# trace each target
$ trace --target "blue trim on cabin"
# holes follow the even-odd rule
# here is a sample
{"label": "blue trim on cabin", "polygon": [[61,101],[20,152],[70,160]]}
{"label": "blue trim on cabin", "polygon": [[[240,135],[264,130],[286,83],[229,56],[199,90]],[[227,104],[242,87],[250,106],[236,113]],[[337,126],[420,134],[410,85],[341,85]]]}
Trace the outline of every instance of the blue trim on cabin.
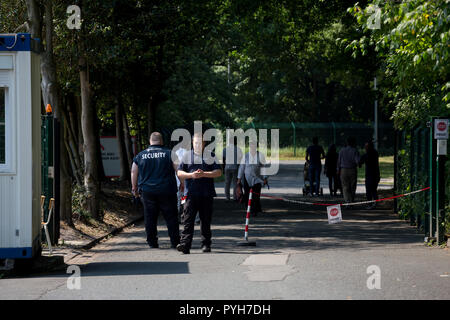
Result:
{"label": "blue trim on cabin", "polygon": [[6,52],[29,51],[37,53],[41,52],[40,51],[40,39],[35,39],[31,38],[31,34],[27,33],[19,33],[15,34],[0,34],[0,52]]}
{"label": "blue trim on cabin", "polygon": [[32,258],[32,247],[20,247],[18,248],[0,248],[0,259],[9,259],[28,258]]}

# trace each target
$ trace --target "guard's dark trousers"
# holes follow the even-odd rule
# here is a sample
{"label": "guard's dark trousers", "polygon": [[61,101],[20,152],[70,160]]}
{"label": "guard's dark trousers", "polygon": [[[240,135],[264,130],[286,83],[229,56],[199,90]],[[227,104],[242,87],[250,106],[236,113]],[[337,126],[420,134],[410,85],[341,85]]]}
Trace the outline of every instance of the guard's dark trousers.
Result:
{"label": "guard's dark trousers", "polygon": [[144,208],[144,214],[145,226],[147,237],[147,241],[149,245],[154,246],[158,244],[157,229],[157,221],[159,212],[161,211],[166,222],[171,243],[173,247],[179,244],[180,240],[178,219],[177,214],[177,196],[175,193],[172,195],[157,195],[150,193],[142,192],[141,197]]}
{"label": "guard's dark trousers", "polygon": [[191,249],[194,230],[196,213],[199,212],[201,234],[202,246],[211,247],[211,223],[213,207],[213,197],[189,196],[186,200],[183,213],[182,220],[184,228],[181,234],[181,242],[187,249]]}

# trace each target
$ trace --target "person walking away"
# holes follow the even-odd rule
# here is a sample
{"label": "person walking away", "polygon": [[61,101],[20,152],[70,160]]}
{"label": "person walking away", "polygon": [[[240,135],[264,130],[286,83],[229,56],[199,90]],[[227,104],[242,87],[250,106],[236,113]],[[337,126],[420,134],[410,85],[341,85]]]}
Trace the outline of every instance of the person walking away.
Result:
{"label": "person walking away", "polygon": [[267,177],[261,174],[262,168],[266,167],[266,163],[264,155],[257,151],[257,143],[253,141],[249,142],[250,151],[243,157],[239,167],[238,178],[238,184],[243,180],[244,192],[244,204],[248,204],[250,189],[252,189],[253,193],[250,213],[254,216],[262,212],[260,197],[262,186],[267,185]]}
{"label": "person walking away", "polygon": [[211,252],[211,223],[213,211],[213,200],[216,195],[214,184],[214,178],[221,176],[222,172],[221,168],[214,154],[203,154],[205,144],[201,134],[195,134],[193,138],[193,150],[185,154],[178,168],[177,175],[185,184],[184,193],[186,200],[182,217],[184,228],[181,234],[180,244],[177,246],[177,250],[185,254],[189,254],[191,249],[194,231],[196,213],[199,213],[202,244],[202,252]]}
{"label": "person walking away", "polygon": [[166,222],[171,243],[172,248],[176,247],[180,241],[179,228],[177,216],[177,185],[175,177],[175,167],[171,157],[171,150],[163,147],[163,140],[162,135],[158,132],[152,132],[150,139],[150,146],[141,152],[133,159],[132,172],[132,192],[135,197],[140,197],[144,207],[144,219],[148,245],[152,248],[159,248],[157,233],[157,222],[159,211],[161,211]]}
{"label": "person walking away", "polygon": [[225,179],[225,192],[226,200],[230,202],[230,188],[233,184],[233,200],[237,202],[236,195],[236,190],[238,170],[242,157],[242,152],[240,148],[235,144],[236,138],[232,136],[229,138],[227,147],[223,151],[223,157],[222,155],[224,165]]}
{"label": "person walking away", "polygon": [[[320,177],[322,166],[321,160],[325,158],[325,154],[324,150],[322,146],[318,145],[318,137],[314,137],[312,141],[313,141],[313,145],[312,145],[307,148],[305,160],[309,163],[309,177],[311,188],[311,197],[315,193],[319,197],[320,183]],[[312,183],[315,182],[315,185]]]}
{"label": "person walking away", "polygon": [[336,151],[336,146],[335,144],[331,144],[328,149],[328,151],[325,157],[324,173],[328,177],[330,194],[336,196],[338,188],[340,188],[338,179],[337,168],[338,154]]}
{"label": "person walking away", "polygon": [[[366,193],[367,201],[378,200],[377,190],[380,180],[379,157],[377,150],[375,150],[374,145],[372,141],[368,141],[365,145],[365,149],[366,153],[362,156],[359,162],[360,167],[365,163],[365,181]],[[367,207],[368,210],[376,208],[376,201]]]}
{"label": "person walking away", "polygon": [[357,184],[357,167],[359,164],[360,157],[359,153],[356,148],[356,141],[354,137],[349,137],[347,140],[347,145],[339,153],[337,167],[338,171],[341,181],[344,198],[345,202],[348,203],[354,202]]}

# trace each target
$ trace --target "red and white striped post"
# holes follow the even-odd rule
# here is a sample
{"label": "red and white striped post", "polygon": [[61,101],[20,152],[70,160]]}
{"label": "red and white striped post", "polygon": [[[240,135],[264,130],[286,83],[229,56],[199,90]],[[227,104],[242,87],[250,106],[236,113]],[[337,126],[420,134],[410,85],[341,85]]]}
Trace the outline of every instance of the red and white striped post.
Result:
{"label": "red and white striped post", "polygon": [[252,189],[250,189],[248,204],[246,218],[245,231],[244,238],[247,242],[248,240],[248,235],[249,221],[251,209],[252,193],[253,195]]}
{"label": "red and white striped post", "polygon": [[256,242],[249,242],[248,239],[249,222],[251,209],[251,204],[253,191],[250,188],[249,197],[247,211],[246,218],[245,229],[244,240],[246,241],[238,243],[239,246],[256,246]]}

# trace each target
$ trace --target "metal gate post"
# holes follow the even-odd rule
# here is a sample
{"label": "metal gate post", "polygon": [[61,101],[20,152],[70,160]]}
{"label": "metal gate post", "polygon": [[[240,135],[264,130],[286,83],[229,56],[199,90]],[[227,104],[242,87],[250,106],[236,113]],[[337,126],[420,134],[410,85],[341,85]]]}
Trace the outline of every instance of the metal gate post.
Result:
{"label": "metal gate post", "polygon": [[[414,133],[414,129],[410,129],[409,132],[410,139],[409,140],[409,177],[410,177],[409,181],[411,188],[413,191],[415,187],[415,183],[414,168],[416,166],[414,156],[416,147],[415,149],[414,137],[415,139]],[[417,216],[417,210],[413,210],[415,211],[410,213],[410,225],[416,225],[417,223],[416,214]],[[415,201],[412,199],[410,199],[410,201]]]}
{"label": "metal gate post", "polygon": [[[396,130],[394,130],[395,141],[394,146],[394,193],[394,197],[397,193],[398,185],[398,164],[399,140],[399,132]],[[394,200],[394,211],[397,215],[398,213],[398,200],[396,197]]]}
{"label": "metal gate post", "polygon": [[[441,138],[436,137],[435,141],[436,141],[436,200],[436,242],[439,246],[444,240],[444,235],[445,231],[443,222],[445,218],[445,182],[446,176],[445,176],[446,152],[446,147],[441,150],[440,149]],[[445,119],[447,118],[440,117],[436,119]],[[446,146],[447,141],[444,140]],[[433,129],[435,126],[433,122]]]}
{"label": "metal gate post", "polygon": [[[42,151],[42,170],[41,168],[42,176],[42,193],[45,197],[44,210],[44,221],[48,221],[49,209],[49,205],[50,199],[54,197],[53,179],[54,175],[53,150],[53,123],[54,119],[52,113],[48,113],[45,115],[41,116],[42,120],[41,135],[42,133],[42,146],[41,144]],[[52,239],[52,244],[55,234],[55,225],[54,214],[49,222],[48,227],[50,235],[50,239]]]}
{"label": "metal gate post", "polygon": [[434,121],[435,117],[431,117],[428,125],[430,129],[430,135],[429,140],[430,138],[429,161],[429,166],[430,188],[430,209],[429,232],[429,237],[432,238],[434,237],[434,227],[435,205],[436,205],[435,198],[436,200],[435,193],[435,176],[434,178],[435,172],[435,167],[434,154],[435,150],[434,129]]}
{"label": "metal gate post", "polygon": [[293,136],[294,152],[294,158],[296,155],[296,130],[295,125],[292,121],[291,124],[293,128]]}

